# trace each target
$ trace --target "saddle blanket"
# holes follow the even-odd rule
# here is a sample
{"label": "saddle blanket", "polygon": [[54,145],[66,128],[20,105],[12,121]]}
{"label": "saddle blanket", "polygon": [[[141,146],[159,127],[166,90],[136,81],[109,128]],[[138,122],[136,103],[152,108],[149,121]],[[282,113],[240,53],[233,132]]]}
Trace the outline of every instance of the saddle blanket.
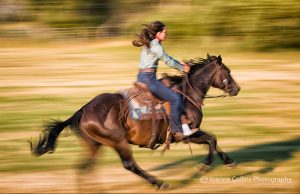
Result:
{"label": "saddle blanket", "polygon": [[[154,101],[155,97],[149,92],[145,92],[139,89],[134,87],[135,88],[131,88],[119,91],[120,94],[127,100],[129,109],[129,114],[132,119],[139,120],[151,120],[153,116],[155,113],[155,120],[164,119],[166,112],[162,104],[157,102],[155,99]],[[154,109],[154,113],[153,112],[153,107]]]}

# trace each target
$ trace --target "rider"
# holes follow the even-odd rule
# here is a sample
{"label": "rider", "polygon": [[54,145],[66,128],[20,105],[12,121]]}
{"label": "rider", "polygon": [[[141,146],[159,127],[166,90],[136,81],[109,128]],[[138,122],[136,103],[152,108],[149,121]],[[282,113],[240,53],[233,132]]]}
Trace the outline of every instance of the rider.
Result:
{"label": "rider", "polygon": [[190,68],[187,64],[183,62],[179,62],[167,54],[164,50],[161,44],[162,41],[166,40],[167,34],[167,29],[165,24],[159,21],[155,21],[148,24],[143,24],[145,26],[137,36],[135,40],[132,41],[132,44],[137,47],[143,46],[140,56],[139,72],[137,77],[138,81],[143,83],[147,85],[152,94],[166,101],[170,102],[171,107],[171,111],[170,118],[171,122],[170,125],[173,136],[177,139],[181,139],[184,137],[183,132],[181,119],[181,115],[183,112],[183,103],[182,96],[179,94],[174,92],[169,88],[163,85],[156,77],[156,72],[158,65],[158,61],[161,60],[165,62],[169,66],[177,69],[182,72],[189,73]]}

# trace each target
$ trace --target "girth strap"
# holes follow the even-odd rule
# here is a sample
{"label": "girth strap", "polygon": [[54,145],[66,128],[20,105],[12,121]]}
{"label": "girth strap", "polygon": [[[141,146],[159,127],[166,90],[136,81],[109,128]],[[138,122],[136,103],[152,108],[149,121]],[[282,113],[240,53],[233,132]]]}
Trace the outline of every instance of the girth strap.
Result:
{"label": "girth strap", "polygon": [[153,101],[151,103],[152,119],[152,133],[151,138],[147,146],[148,148],[153,149],[156,143],[157,137],[157,131],[158,129],[156,120],[155,111],[155,105]]}

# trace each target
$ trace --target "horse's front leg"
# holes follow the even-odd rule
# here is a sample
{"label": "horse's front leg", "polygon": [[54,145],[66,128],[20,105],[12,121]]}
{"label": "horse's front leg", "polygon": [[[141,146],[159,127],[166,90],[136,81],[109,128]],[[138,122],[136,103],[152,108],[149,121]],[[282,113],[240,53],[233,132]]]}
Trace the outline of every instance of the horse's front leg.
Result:
{"label": "horse's front leg", "polygon": [[218,154],[224,163],[225,165],[229,165],[230,166],[235,164],[235,161],[232,159],[223,151],[221,149],[217,144],[217,138],[213,135],[200,130],[194,134],[189,138],[189,142],[195,143],[198,144],[207,144],[209,147],[209,152],[207,158],[201,163],[204,164],[206,166],[210,166],[211,164],[214,160],[214,151],[216,150]]}
{"label": "horse's front leg", "polygon": [[223,151],[222,150],[217,144],[216,149],[216,150],[220,158],[221,158],[225,165],[229,166],[227,167],[232,167],[236,165],[236,161],[232,159]]}
{"label": "horse's front leg", "polygon": [[195,133],[189,138],[187,139],[189,143],[190,142],[198,144],[207,144],[209,148],[209,152],[208,155],[202,163],[202,164],[206,166],[210,166],[211,164],[214,160],[214,152],[216,149],[216,139],[215,137],[200,130]]}

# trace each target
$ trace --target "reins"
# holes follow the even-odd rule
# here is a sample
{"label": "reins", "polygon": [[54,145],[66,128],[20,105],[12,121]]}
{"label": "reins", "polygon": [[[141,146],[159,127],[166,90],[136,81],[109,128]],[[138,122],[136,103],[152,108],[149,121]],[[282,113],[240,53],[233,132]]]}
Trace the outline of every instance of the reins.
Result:
{"label": "reins", "polygon": [[[199,109],[201,109],[202,102],[198,102],[194,99],[191,96],[187,95],[187,88],[192,89],[190,90],[194,93],[198,93],[196,91],[190,83],[187,72],[186,74],[185,72],[183,78],[183,83],[182,92],[180,91],[178,92],[182,94],[184,99],[186,98],[188,100],[195,106]],[[225,85],[224,94],[220,95],[212,95],[200,94],[201,97],[206,98],[223,98],[228,96],[228,94],[226,94],[227,89],[228,85],[227,83],[224,83],[226,81],[224,80],[223,82],[224,84]],[[219,68],[217,68],[213,75],[213,79],[212,77],[210,84],[209,83],[208,88],[210,88],[215,80],[218,73],[223,67],[223,63]],[[217,65],[215,61],[212,62]]]}

